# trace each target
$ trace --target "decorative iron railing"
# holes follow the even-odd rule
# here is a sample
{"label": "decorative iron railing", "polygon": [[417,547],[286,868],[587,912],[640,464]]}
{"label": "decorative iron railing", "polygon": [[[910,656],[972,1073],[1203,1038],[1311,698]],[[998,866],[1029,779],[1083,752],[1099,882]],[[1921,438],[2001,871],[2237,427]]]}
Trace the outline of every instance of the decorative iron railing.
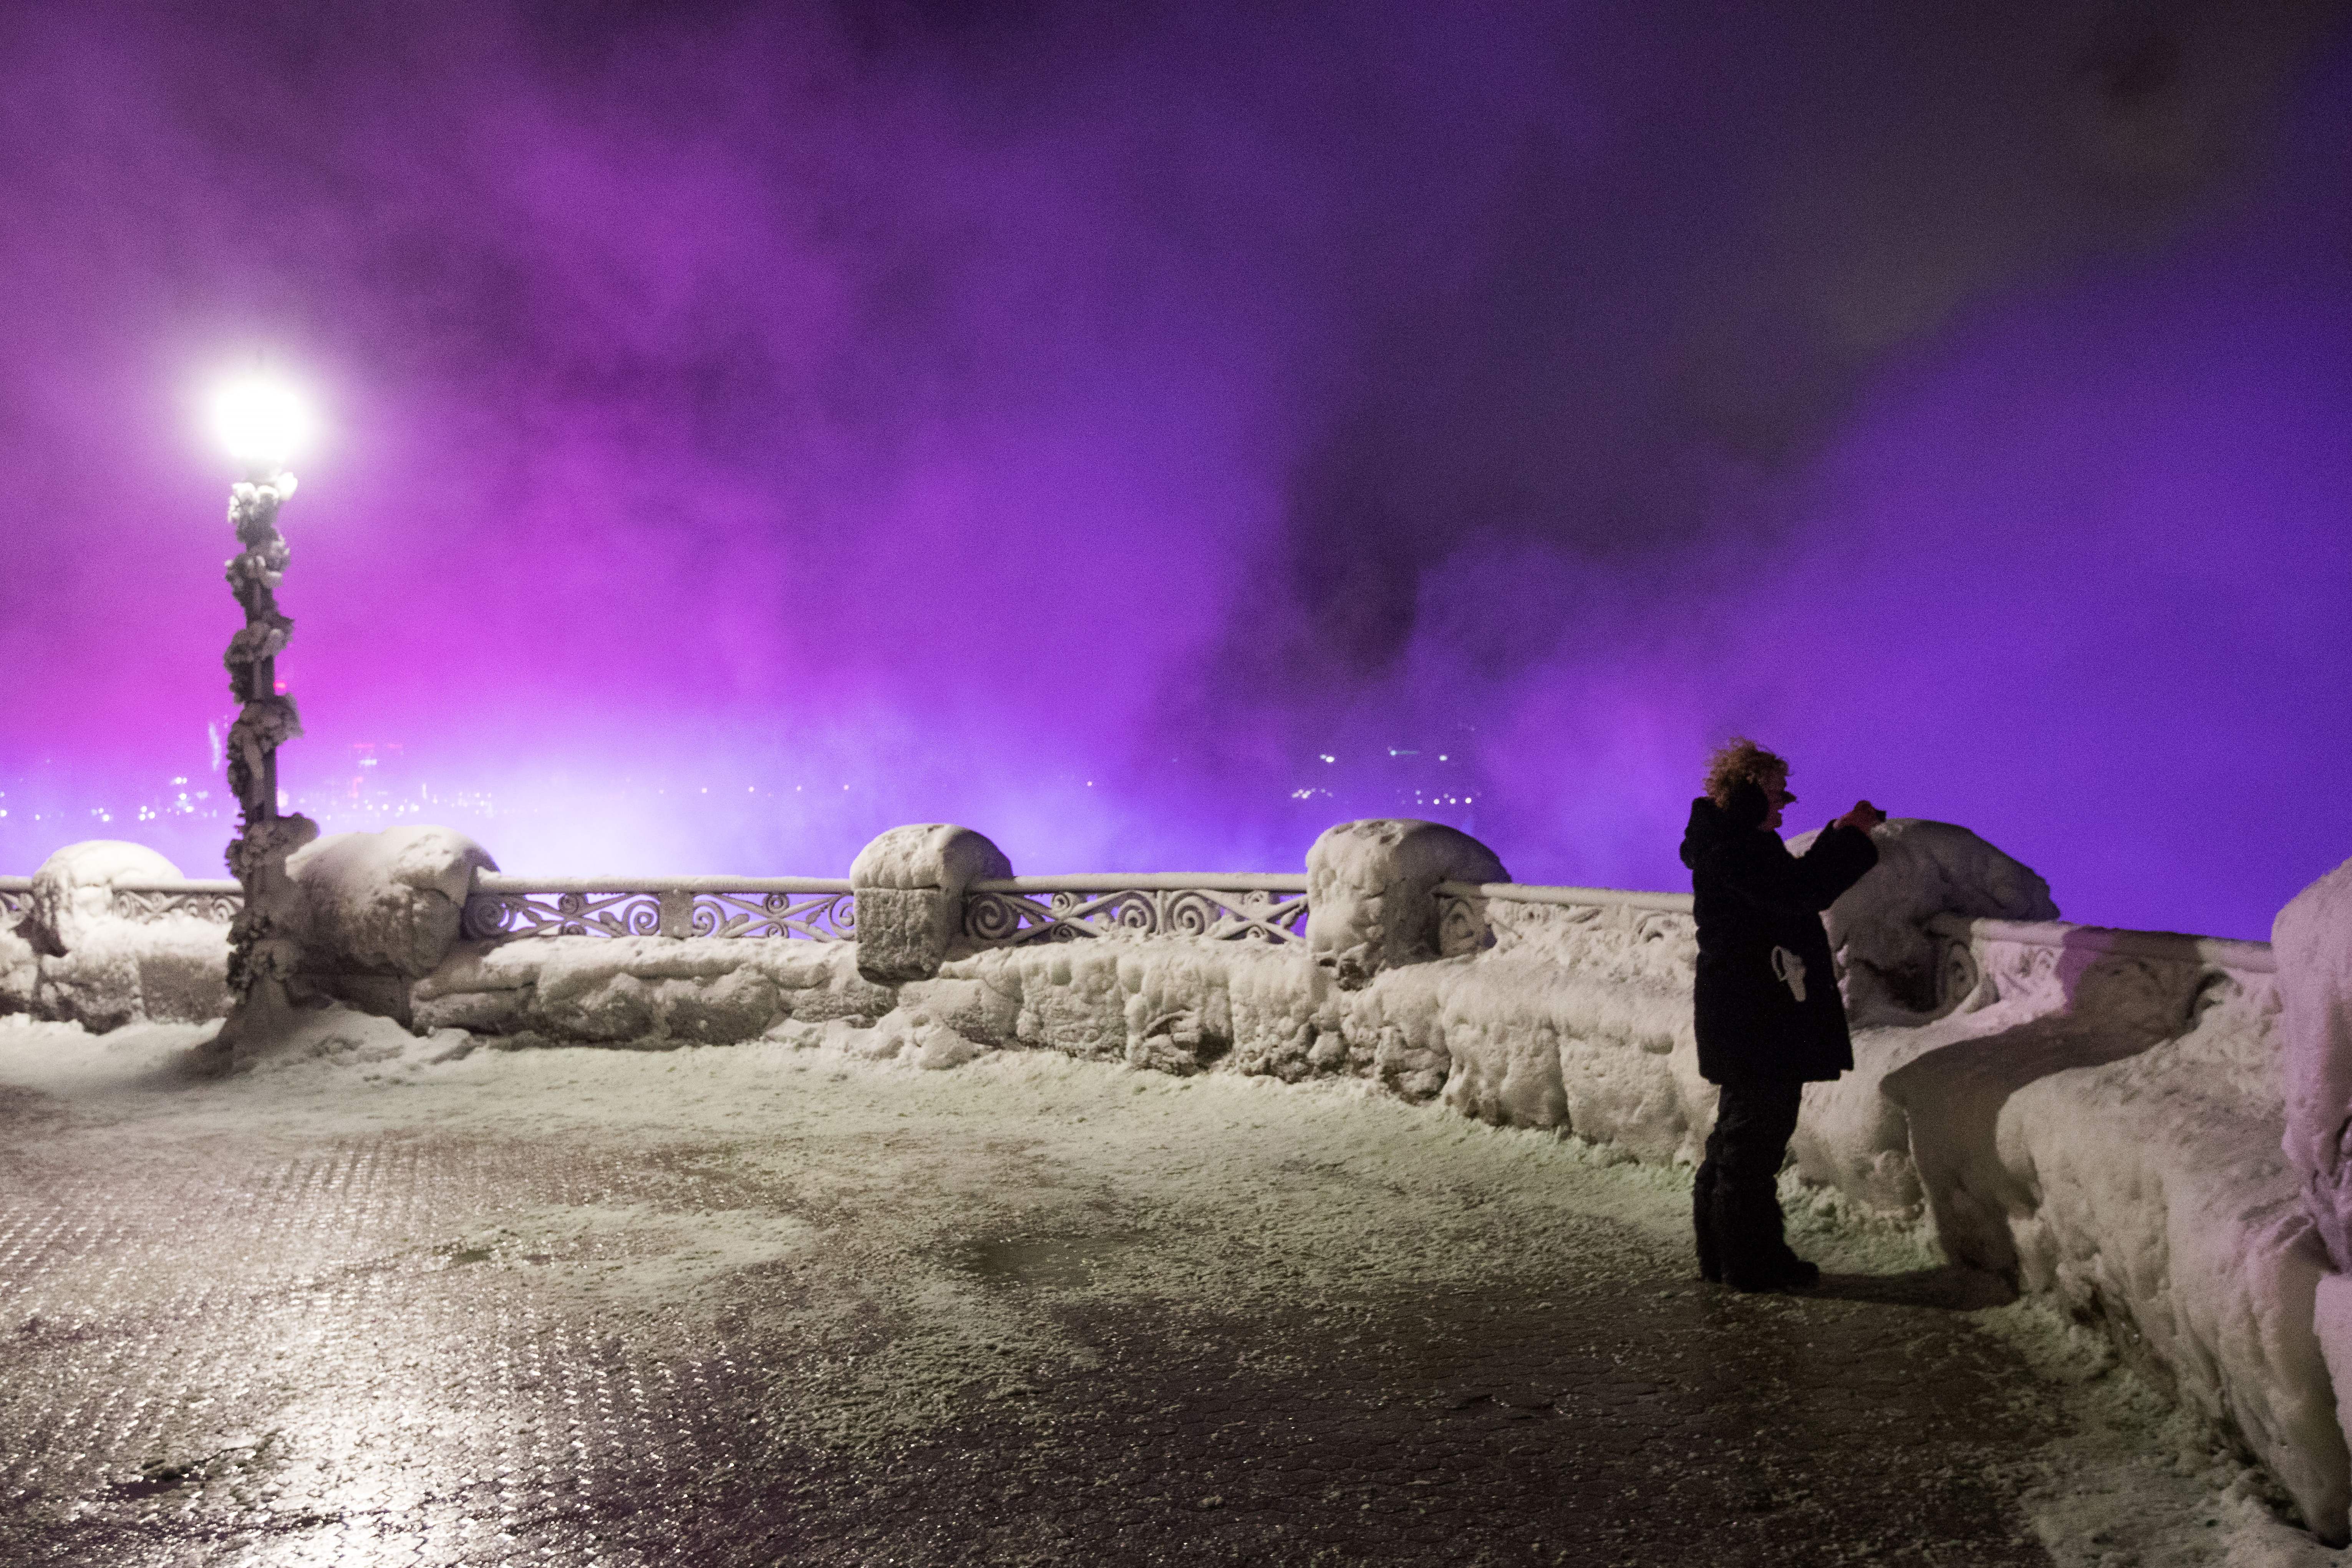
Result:
{"label": "decorative iron railing", "polygon": [[[539,879],[482,872],[462,914],[462,934],[478,942],[555,935],[776,938],[823,941],[855,940],[855,894],[846,879],[731,877]],[[1307,906],[1306,876],[1243,873],[1178,873],[1013,878],[974,882],[967,891],[963,922],[968,942],[982,948],[1115,936],[1187,935],[1284,943],[1303,942]],[[1929,928],[1965,952],[1971,942],[2012,944],[2198,965],[2254,975],[2275,972],[2269,943],[2170,932],[1947,916],[1934,916]],[[1575,887],[1447,882],[1439,884],[1444,952],[1470,952],[1492,940],[1485,908],[1491,902],[1556,906],[1578,924],[1623,912],[1644,938],[1685,929],[1694,902],[1687,893]],[[240,886],[228,879],[118,882],[112,899],[117,914],[142,922],[185,915],[226,925],[243,905]],[[12,927],[29,914],[33,878],[0,876],[0,926]]]}
{"label": "decorative iron railing", "polygon": [[1693,896],[1687,893],[1505,883],[1477,884],[1443,881],[1436,889],[1440,902],[1440,952],[1450,956],[1491,946],[1495,937],[1485,910],[1490,901],[1554,906],[1564,910],[1567,921],[1580,925],[1612,918],[1629,920],[1637,937],[1644,941],[1662,939],[1685,929],[1693,908]]}
{"label": "decorative iron railing", "polygon": [[1930,918],[1927,927],[1937,934],[1963,944],[1979,941],[2201,965],[2249,973],[2275,973],[2275,960],[2270,943],[2172,932],[2079,925],[2063,921],[2015,921],[1941,914]]}
{"label": "decorative iron railing", "polygon": [[[189,916],[224,925],[233,921],[243,903],[240,886],[232,879],[173,879],[118,882],[112,889],[112,910],[119,916],[143,923],[177,916]],[[0,878],[0,921],[11,927],[31,913],[31,877]]]}
{"label": "decorative iron railing", "polygon": [[976,881],[967,889],[963,918],[966,939],[975,947],[991,948],[1112,936],[1187,935],[1221,940],[1255,940],[1276,944],[1303,942],[1307,907],[1306,877],[1234,873],[1020,877]]}
{"label": "decorative iron railing", "polygon": [[121,882],[114,885],[112,905],[115,914],[143,923],[177,916],[188,916],[227,926],[243,908],[242,889],[234,879],[187,879],[168,881]]}
{"label": "decorative iron railing", "polygon": [[2126,991],[2152,1016],[2185,1012],[2189,1017],[2224,982],[2242,986],[2254,978],[2276,973],[2276,960],[2269,943],[2161,931],[2097,927],[2058,921],[2015,921],[1939,913],[1927,923],[1945,942],[1935,983],[1937,1005],[1948,1007],[1992,999],[2011,984],[2056,981],[2070,987],[2093,973],[2106,974],[2105,1006],[2116,1010]]}
{"label": "decorative iron railing", "polygon": [[493,942],[538,936],[770,937],[811,940],[851,940],[855,933],[855,898],[846,879],[792,878],[536,879],[482,873],[461,914],[461,934],[469,940]]}

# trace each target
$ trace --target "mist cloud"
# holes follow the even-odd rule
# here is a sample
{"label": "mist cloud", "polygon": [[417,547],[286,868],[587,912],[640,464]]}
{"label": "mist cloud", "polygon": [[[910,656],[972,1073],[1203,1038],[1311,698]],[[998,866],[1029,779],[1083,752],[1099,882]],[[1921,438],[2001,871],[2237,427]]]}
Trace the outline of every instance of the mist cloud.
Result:
{"label": "mist cloud", "polygon": [[[2152,763],[2079,738],[2147,733],[2148,710],[2236,760],[2198,790],[2282,799],[2343,758],[2307,740],[2309,721],[2184,658],[2178,629],[2145,623],[2141,536],[2196,555],[2244,526],[2311,556],[2324,443],[2242,465],[2224,446],[2169,491],[2134,483],[2194,431],[2273,429],[2342,409],[2343,339],[2279,329],[2342,279],[2262,283],[2248,269],[2344,206],[2341,174],[2298,152],[2343,129],[2335,5],[2061,5],[1826,15],[1817,7],[1548,5],[1071,6],[19,6],[0,21],[1,273],[15,298],[0,436],[22,490],[0,646],[17,672],[0,772],[67,798],[202,763],[204,721],[223,712],[220,479],[189,410],[203,378],[257,348],[315,382],[335,426],[289,514],[297,638],[284,668],[310,726],[287,773],[324,788],[354,741],[401,742],[422,771],[544,807],[484,834],[511,866],[827,872],[890,822],[954,816],[992,832],[1024,868],[1289,863],[1334,814],[1398,808],[1370,755],[1447,750],[1450,806],[1531,879],[1660,881],[1696,752],[1725,728],[1770,729],[1838,787],[1973,824],[2050,873],[2069,912],[2241,929],[2341,847],[2317,828],[2219,866],[2169,848],[2193,823],[2158,800],[2083,813],[2016,784],[2061,754],[2065,798],[2115,797]],[[2206,597],[2227,636],[2308,614],[2315,581],[2242,559]],[[2025,388],[2075,441],[1944,436]],[[2275,352],[2224,405],[2214,363],[2253,342]],[[1986,641],[1989,625],[2056,616],[2074,637]],[[51,847],[13,817],[0,830],[18,860]],[[1987,691],[2029,693],[1996,722]]]}

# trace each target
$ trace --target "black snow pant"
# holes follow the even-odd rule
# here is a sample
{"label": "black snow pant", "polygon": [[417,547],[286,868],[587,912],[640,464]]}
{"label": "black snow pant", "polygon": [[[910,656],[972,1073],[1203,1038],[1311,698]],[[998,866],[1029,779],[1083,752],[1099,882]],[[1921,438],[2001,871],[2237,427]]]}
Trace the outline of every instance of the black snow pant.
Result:
{"label": "black snow pant", "polygon": [[1777,1196],[1777,1178],[1797,1122],[1802,1084],[1797,1079],[1746,1079],[1721,1085],[1717,1116],[1694,1186],[1694,1215],[1703,1276],[1751,1289],[1770,1285],[1798,1263],[1783,1238],[1783,1221]]}

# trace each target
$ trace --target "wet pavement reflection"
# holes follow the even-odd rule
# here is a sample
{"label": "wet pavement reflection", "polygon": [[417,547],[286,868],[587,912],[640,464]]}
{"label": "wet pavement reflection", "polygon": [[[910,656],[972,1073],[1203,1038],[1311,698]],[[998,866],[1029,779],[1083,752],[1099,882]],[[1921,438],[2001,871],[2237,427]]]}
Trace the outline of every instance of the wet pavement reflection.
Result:
{"label": "wet pavement reflection", "polygon": [[[887,1311],[835,1313],[819,1334],[803,1306],[829,1277],[861,1268],[856,1235],[826,1233],[788,1264],[692,1260],[663,1218],[711,1211],[823,1216],[809,1193],[741,1158],[740,1145],[386,1128],[301,1143],[214,1126],[154,1141],[74,1138],[38,1097],[14,1091],[0,1109],[0,1561],[10,1564],[1264,1563],[2041,1563],[2005,1462],[2047,1433],[2017,1365],[1965,1323],[1987,1288],[1968,1276],[1832,1277],[1815,1299],[1743,1298],[1698,1285],[1663,1243],[1629,1242],[1648,1269],[1563,1255],[1548,1282],[1517,1276],[1491,1287],[1318,1289],[1274,1307],[1214,1300],[1155,1279],[1156,1232],[1129,1214],[1065,1232],[972,1235],[940,1260],[972,1296],[941,1295],[938,1310],[972,1317],[942,1342],[954,1394],[929,1420],[847,1431],[825,1405],[860,1364],[926,1331]],[[567,1211],[629,1216],[629,1224],[534,1228],[509,1221]],[[991,1339],[997,1320],[1035,1331]]]}

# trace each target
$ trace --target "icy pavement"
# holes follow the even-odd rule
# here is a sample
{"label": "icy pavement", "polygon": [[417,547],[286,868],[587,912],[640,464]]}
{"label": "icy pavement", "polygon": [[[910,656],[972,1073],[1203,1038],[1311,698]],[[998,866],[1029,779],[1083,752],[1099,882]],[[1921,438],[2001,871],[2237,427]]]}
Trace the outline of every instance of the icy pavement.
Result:
{"label": "icy pavement", "polygon": [[1695,1283],[1683,1233],[1687,1179],[1538,1132],[1498,1131],[1341,1086],[1162,1076],[1017,1052],[937,1074],[765,1045],[650,1054],[572,1049],[279,1067],[226,1082],[190,1082],[173,1066],[193,1030],[80,1031],[0,1020],[0,1561],[9,1563],[2252,1563],[2335,1560],[2269,1519],[2244,1471],[2179,1444],[2148,1400],[2030,1304],[2002,1305],[1980,1278],[1932,1271],[1916,1237],[1811,1218],[1800,1241],[1832,1270],[1817,1298],[1743,1298]]}

